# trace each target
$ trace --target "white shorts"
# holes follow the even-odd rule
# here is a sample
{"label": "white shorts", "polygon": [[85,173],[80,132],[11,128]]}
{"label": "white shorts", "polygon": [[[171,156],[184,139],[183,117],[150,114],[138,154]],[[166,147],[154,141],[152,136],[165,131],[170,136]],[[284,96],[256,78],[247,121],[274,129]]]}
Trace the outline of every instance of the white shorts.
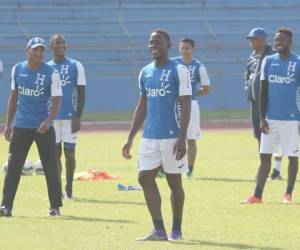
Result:
{"label": "white shorts", "polygon": [[70,120],[56,120],[54,121],[54,125],[56,136],[56,143],[60,143],[62,142],[67,143],[76,144],[77,140],[77,133],[72,133],[71,126],[72,121]]}
{"label": "white shorts", "polygon": [[261,133],[261,140],[260,153],[265,154],[269,154],[278,153],[284,156],[298,157],[299,153],[299,138],[298,121],[286,121],[272,120],[268,120],[269,130],[268,134]]}
{"label": "white shorts", "polygon": [[188,168],[187,159],[186,154],[181,160],[177,161],[174,154],[173,155],[173,150],[175,143],[177,139],[176,138],[168,139],[150,139],[142,138],[139,154],[138,171],[151,170],[160,167],[161,165],[165,173],[175,174],[179,174],[187,172]]}
{"label": "white shorts", "polygon": [[198,140],[201,138],[200,119],[200,110],[199,105],[197,100],[192,100],[191,105],[191,113],[190,120],[187,131],[187,140]]}

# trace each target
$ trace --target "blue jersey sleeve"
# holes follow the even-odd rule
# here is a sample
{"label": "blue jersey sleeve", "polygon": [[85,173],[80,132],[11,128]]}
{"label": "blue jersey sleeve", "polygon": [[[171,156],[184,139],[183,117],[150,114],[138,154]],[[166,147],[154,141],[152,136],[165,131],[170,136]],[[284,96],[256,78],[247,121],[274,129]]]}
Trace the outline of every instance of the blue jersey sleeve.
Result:
{"label": "blue jersey sleeve", "polygon": [[145,87],[144,78],[143,70],[141,70],[139,76],[139,84],[140,96],[146,96],[147,94]]}

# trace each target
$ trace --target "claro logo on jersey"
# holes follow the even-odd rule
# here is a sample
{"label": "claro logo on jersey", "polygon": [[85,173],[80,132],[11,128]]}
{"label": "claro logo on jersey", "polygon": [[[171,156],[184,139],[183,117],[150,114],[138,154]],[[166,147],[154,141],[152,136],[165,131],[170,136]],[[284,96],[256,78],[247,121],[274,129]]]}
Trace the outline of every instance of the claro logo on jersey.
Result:
{"label": "claro logo on jersey", "polygon": [[280,76],[276,74],[272,74],[268,76],[268,80],[270,83],[285,84],[290,84],[294,82],[295,82],[295,74],[297,62],[295,62],[289,61],[287,71],[287,75],[285,76]]}
{"label": "claro logo on jersey", "polygon": [[24,86],[18,86],[18,93],[22,95],[29,96],[39,97],[40,95],[44,95],[44,87],[43,87],[46,75],[38,73],[37,72],[37,76],[35,81],[36,87],[35,89],[27,88]]}
{"label": "claro logo on jersey", "polygon": [[149,97],[163,97],[172,92],[169,90],[170,84],[168,84],[170,73],[171,75],[171,70],[163,70],[160,79],[161,83],[161,87],[159,88],[146,88],[148,98]]}

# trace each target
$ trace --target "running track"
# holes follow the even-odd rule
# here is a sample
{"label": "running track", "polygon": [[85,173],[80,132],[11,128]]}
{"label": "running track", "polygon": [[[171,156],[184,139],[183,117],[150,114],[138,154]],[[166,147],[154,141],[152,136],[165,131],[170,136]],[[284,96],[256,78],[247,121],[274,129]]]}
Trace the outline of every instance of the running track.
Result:
{"label": "running track", "polygon": [[[106,122],[83,122],[82,124],[81,131],[84,132],[92,132],[113,131],[128,131],[130,127],[130,122],[128,121],[114,121],[110,122],[108,121]],[[207,130],[214,130],[235,129],[250,129],[251,125],[249,121],[247,120],[206,120],[201,122],[201,128]],[[4,128],[4,124],[0,124],[0,132],[2,133]]]}

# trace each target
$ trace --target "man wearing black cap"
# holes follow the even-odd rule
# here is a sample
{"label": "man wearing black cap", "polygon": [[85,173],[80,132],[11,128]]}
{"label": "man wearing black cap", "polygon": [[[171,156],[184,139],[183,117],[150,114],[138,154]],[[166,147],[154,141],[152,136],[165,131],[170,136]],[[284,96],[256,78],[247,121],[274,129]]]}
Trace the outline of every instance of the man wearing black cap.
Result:
{"label": "man wearing black cap", "polygon": [[[249,102],[250,102],[252,124],[255,138],[258,140],[258,144],[260,145],[261,132],[260,128],[259,111],[259,101],[260,83],[261,65],[264,58],[277,52],[267,43],[267,35],[264,29],[260,27],[257,27],[252,29],[249,33],[246,38],[249,40],[250,46],[253,51],[249,57],[247,62],[247,66],[245,74],[245,88],[247,92]],[[275,166],[271,175],[271,179],[275,180],[282,179],[280,174],[281,168],[281,156],[279,155],[275,155]]]}
{"label": "man wearing black cap", "polygon": [[[43,58],[46,45],[44,39],[37,37],[31,39],[27,45],[27,60],[16,64],[12,69],[11,91],[7,111],[7,122],[4,134],[6,140],[10,142],[7,172],[4,183],[2,202],[0,209],[0,216],[8,217],[12,216],[12,210],[15,197],[20,179],[21,171],[31,146],[35,142],[37,146],[39,154],[45,174],[47,184],[50,207],[48,216],[60,216],[59,207],[62,206],[60,181],[58,172],[55,137],[55,133],[52,122],[59,110],[62,92],[59,72],[43,62]],[[48,101],[51,100],[51,107],[49,111],[48,107]]]}

